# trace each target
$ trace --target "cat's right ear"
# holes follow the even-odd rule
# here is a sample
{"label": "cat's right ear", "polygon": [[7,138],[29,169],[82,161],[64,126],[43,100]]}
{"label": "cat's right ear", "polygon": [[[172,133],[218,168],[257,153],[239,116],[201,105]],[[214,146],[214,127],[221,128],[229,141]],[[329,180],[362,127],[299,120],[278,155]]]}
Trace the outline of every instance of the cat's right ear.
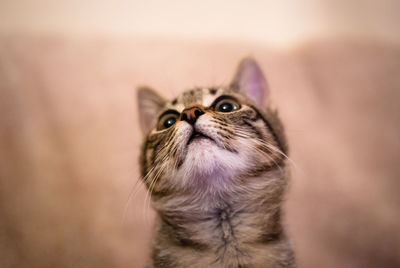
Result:
{"label": "cat's right ear", "polygon": [[157,92],[150,88],[146,87],[139,87],[137,90],[137,95],[138,111],[140,122],[142,133],[147,134],[149,133],[152,127],[153,122],[156,116],[164,106],[166,102],[164,98],[160,96]]}

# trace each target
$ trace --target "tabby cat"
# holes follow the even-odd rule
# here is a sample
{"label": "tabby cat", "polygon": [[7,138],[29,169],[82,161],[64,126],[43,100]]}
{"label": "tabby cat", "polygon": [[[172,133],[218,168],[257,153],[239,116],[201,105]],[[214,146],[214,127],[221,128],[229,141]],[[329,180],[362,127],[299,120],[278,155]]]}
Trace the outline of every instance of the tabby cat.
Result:
{"label": "tabby cat", "polygon": [[151,195],[152,205],[157,213],[156,230],[149,267],[236,267],[295,267],[294,255],[281,224],[281,206],[289,175],[287,163],[287,145],[281,123],[276,112],[269,107],[267,103],[269,93],[266,81],[258,64],[252,58],[245,58],[239,65],[233,80],[228,87],[196,88],[185,92],[171,101],[166,100],[149,88],[139,88],[138,93],[139,112],[142,130],[146,136],[141,153],[141,170],[143,181]]}

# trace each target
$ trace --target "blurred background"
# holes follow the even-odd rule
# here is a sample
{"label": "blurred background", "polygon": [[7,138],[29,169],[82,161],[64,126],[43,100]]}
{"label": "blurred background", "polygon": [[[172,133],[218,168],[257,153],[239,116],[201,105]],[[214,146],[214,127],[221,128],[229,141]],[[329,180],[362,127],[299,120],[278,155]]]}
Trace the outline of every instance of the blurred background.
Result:
{"label": "blurred background", "polygon": [[285,221],[294,246],[300,267],[347,268],[400,267],[400,114],[399,110],[400,90],[400,2],[396,0],[306,1],[198,1],[188,0],[152,1],[1,0],[0,9],[0,267],[143,267],[148,256],[154,215],[145,200],[147,195],[138,180],[138,157],[142,136],[138,126],[135,87],[144,84],[152,86],[165,96],[171,98],[189,87],[228,84],[241,57],[250,55],[256,58],[264,70],[270,85],[273,105],[279,109],[289,139],[292,161],[292,181],[285,206]]}

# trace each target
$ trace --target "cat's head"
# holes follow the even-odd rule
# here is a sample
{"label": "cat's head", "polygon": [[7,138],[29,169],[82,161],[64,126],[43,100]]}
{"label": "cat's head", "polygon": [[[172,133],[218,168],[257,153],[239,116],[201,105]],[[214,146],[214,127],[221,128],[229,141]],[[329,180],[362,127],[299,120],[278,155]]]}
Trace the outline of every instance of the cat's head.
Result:
{"label": "cat's head", "polygon": [[268,106],[268,100],[269,90],[263,74],[257,63],[251,57],[242,60],[230,85],[226,87],[206,88],[197,88],[184,92],[176,98],[171,100],[165,99],[149,88],[140,88],[138,92],[139,113],[142,131],[146,136],[141,155],[142,176],[146,185],[152,193],[188,190],[195,190],[226,191],[249,178],[259,176],[264,173],[281,168],[283,160],[283,155],[286,151],[286,145],[281,124],[275,113]]}

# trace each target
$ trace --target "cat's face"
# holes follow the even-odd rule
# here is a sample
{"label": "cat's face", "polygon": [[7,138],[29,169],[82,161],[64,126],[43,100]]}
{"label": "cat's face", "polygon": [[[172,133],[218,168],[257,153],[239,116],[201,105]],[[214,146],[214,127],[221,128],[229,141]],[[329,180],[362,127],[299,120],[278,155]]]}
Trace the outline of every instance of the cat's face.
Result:
{"label": "cat's face", "polygon": [[192,189],[205,189],[215,191],[225,191],[242,179],[278,166],[282,159],[279,151],[283,150],[280,138],[280,133],[275,133],[273,122],[268,122],[265,115],[258,106],[264,104],[264,98],[266,94],[266,84],[261,72],[255,62],[249,59],[242,64],[231,86],[223,88],[199,88],[187,91],[171,101],[165,100],[149,89],[140,89],[139,94],[139,100],[142,128],[148,133],[142,152],[142,174],[147,187],[153,192]]}

